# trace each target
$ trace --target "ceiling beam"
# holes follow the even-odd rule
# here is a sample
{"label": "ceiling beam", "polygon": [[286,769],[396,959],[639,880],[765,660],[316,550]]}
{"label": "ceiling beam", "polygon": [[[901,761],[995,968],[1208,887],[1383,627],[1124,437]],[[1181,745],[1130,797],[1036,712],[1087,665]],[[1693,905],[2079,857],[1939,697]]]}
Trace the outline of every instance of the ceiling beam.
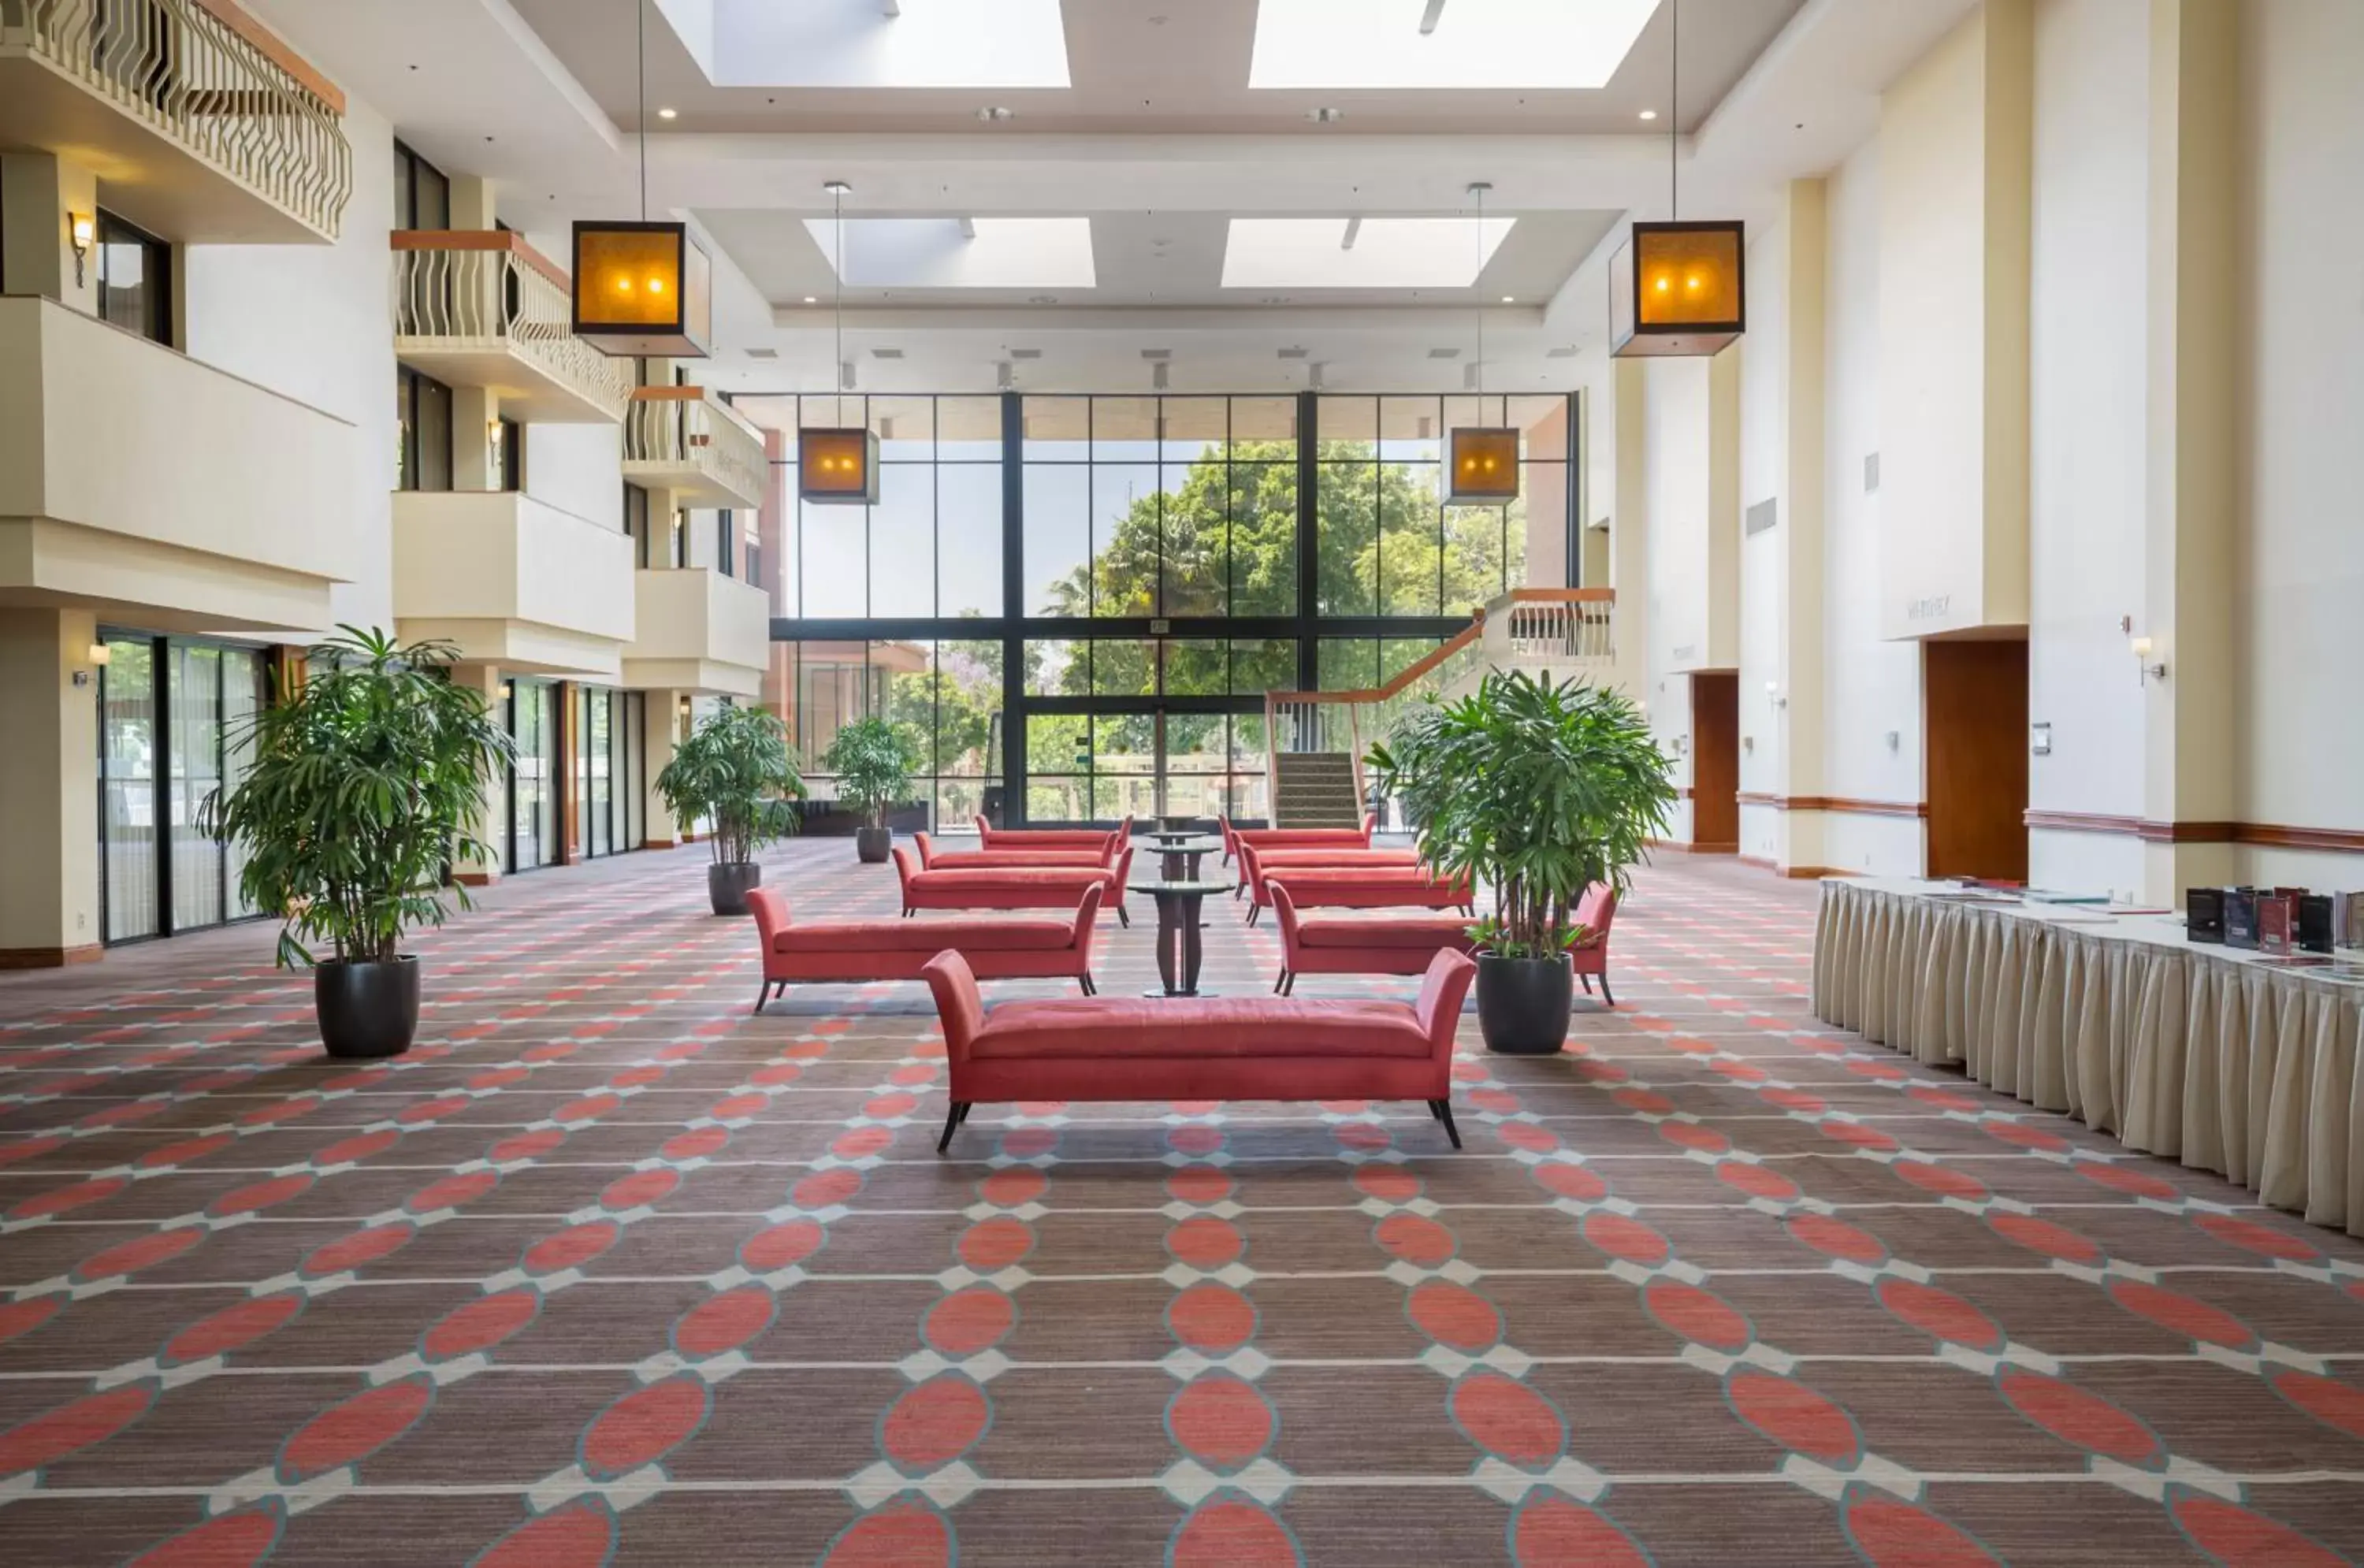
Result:
{"label": "ceiling beam", "polygon": [[1420,32],[1424,36],[1433,34],[1439,23],[1446,0],[1428,0],[1420,25]]}

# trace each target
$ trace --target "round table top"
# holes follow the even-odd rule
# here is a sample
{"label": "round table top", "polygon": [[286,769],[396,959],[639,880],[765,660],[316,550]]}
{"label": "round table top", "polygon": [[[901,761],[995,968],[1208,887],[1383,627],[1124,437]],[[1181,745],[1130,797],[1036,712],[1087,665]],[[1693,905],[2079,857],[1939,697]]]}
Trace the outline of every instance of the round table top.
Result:
{"label": "round table top", "polygon": [[1220,839],[1209,836],[1157,832],[1147,836],[1156,842],[1158,853],[1199,853],[1219,851],[1223,846]]}
{"label": "round table top", "polygon": [[1236,879],[1168,880],[1152,878],[1128,881],[1129,890],[1156,895],[1176,896],[1195,895],[1201,895],[1228,894],[1237,886]]}

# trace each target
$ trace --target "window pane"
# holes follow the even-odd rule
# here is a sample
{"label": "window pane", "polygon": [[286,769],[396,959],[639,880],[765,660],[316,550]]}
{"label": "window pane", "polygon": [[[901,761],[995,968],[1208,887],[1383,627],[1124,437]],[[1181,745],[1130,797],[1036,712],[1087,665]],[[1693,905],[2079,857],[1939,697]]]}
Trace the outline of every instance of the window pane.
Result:
{"label": "window pane", "polygon": [[173,872],[173,919],[176,931],[216,924],[223,918],[220,846],[199,832],[196,822],[203,801],[219,784],[220,715],[219,650],[177,643],[168,644],[170,773],[168,802]]}
{"label": "window pane", "polygon": [[1088,644],[1076,639],[1033,639],[1024,643],[1023,689],[1028,695],[1086,695],[1090,690]]}
{"label": "window pane", "polygon": [[807,617],[857,617],[867,614],[867,565],[864,543],[866,508],[844,506],[799,504],[803,606],[800,614]]}
{"label": "window pane", "polygon": [[1230,434],[1235,461],[1294,462],[1297,452],[1297,400],[1292,396],[1232,398],[1230,412]]}
{"label": "window pane", "polygon": [[102,838],[106,862],[106,940],[116,941],[154,934],[159,930],[155,761],[158,754],[151,640],[142,638],[108,638],[109,662],[100,671],[103,690],[101,746],[105,781],[102,796]]}
{"label": "window pane", "polygon": [[1224,695],[1229,692],[1228,670],[1229,646],[1226,642],[1191,639],[1171,639],[1164,645],[1164,690],[1169,695]]}
{"label": "window pane", "polygon": [[[1169,617],[1202,617],[1226,614],[1226,551],[1228,530],[1228,477],[1220,442],[1210,446],[1206,454],[1184,464],[1169,461],[1160,470],[1164,498],[1161,541],[1163,567],[1159,615]],[[1168,453],[1176,447],[1169,439]]]}
{"label": "window pane", "polygon": [[1319,573],[1316,584],[1317,614],[1328,616],[1372,614],[1376,604],[1377,559],[1377,465],[1369,462],[1325,462],[1320,465],[1317,512]]}
{"label": "window pane", "polygon": [[1090,471],[1082,465],[1028,465],[1023,473],[1023,563],[1026,589],[1025,614],[1081,617],[1090,614],[1090,586],[1087,563],[1090,553]]}
{"label": "window pane", "polygon": [[1379,455],[1385,461],[1441,462],[1445,424],[1442,423],[1438,397],[1388,397],[1381,400],[1379,413],[1380,428]]}
{"label": "window pane", "polygon": [[[253,764],[254,739],[250,726],[264,701],[264,665],[261,655],[250,650],[227,650],[223,651],[225,748],[223,788],[226,794],[238,788]],[[254,906],[240,891],[239,879],[252,851],[244,840],[231,841],[228,850],[226,889],[229,917],[238,917],[256,913]],[[506,817],[495,817],[496,825]]]}
{"label": "window pane", "polygon": [[1217,396],[1166,397],[1161,400],[1160,456],[1165,462],[1189,464],[1205,458],[1222,459],[1229,439],[1229,400]]}
{"label": "window pane", "polygon": [[1157,441],[1158,398],[1103,396],[1091,399],[1091,460],[1096,462],[1154,462],[1158,457]]}
{"label": "window pane", "polygon": [[1568,455],[1569,400],[1564,394],[1542,395],[1522,395],[1508,397],[1506,422],[1522,431],[1522,452],[1526,458],[1539,460],[1563,460]]}
{"label": "window pane", "polygon": [[[1095,462],[1091,469],[1093,575],[1091,614],[1097,617],[1146,617],[1155,615],[1161,501],[1156,466],[1153,463]],[[1109,450],[1096,439],[1095,452]]]}
{"label": "window pane", "polygon": [[1378,644],[1373,639],[1325,638],[1319,639],[1317,650],[1318,688],[1324,691],[1359,690],[1378,684]]}
{"label": "window pane", "polygon": [[1021,402],[1021,454],[1024,461],[1081,462],[1089,457],[1090,400],[1082,396],[1028,396]]}
{"label": "window pane", "polygon": [[[882,462],[879,502],[868,508],[870,615],[881,617],[928,617],[935,613],[934,467],[930,463]],[[855,508],[842,508],[859,517]]]}
{"label": "window pane", "polygon": [[881,462],[930,462],[935,459],[935,410],[932,397],[880,395],[868,397],[866,412],[867,427],[879,437]]}
{"label": "window pane", "polygon": [[980,778],[1000,775],[1001,760],[988,750],[1003,705],[1003,651],[999,640],[943,641],[936,646],[937,719],[934,767],[937,773]]}
{"label": "window pane", "polygon": [[1029,777],[1051,778],[1089,773],[1091,762],[1088,718],[1083,715],[1033,715],[1026,718],[1026,749]]}
{"label": "window pane", "polygon": [[935,419],[938,460],[946,462],[998,462],[1001,458],[1002,400],[997,396],[945,397],[936,399]]}
{"label": "window pane", "polygon": [[1298,643],[1287,639],[1232,642],[1232,692],[1244,695],[1256,695],[1269,690],[1295,690],[1297,684]]}
{"label": "window pane", "polygon": [[1099,639],[1091,644],[1091,692],[1097,695],[1147,696],[1155,695],[1155,643],[1136,640]]}
{"label": "window pane", "polygon": [[1432,463],[1386,463],[1380,469],[1379,522],[1382,533],[1378,614],[1434,616],[1440,612],[1441,524],[1437,492],[1438,465]]}
{"label": "window pane", "polygon": [[1221,773],[1227,770],[1226,720],[1223,715],[1168,714],[1165,725],[1167,773]]}
{"label": "window pane", "polygon": [[1449,507],[1444,514],[1445,614],[1460,615],[1484,605],[1505,590],[1504,508],[1500,506]]}
{"label": "window pane", "polygon": [[1293,462],[1233,463],[1230,468],[1231,514],[1227,568],[1230,584],[1230,613],[1239,616],[1295,616],[1297,608],[1297,473]]}
{"label": "window pane", "polygon": [[946,464],[936,469],[938,613],[949,617],[978,616],[998,617],[1003,613],[1002,528],[1002,469],[999,464]]}
{"label": "window pane", "polygon": [[1374,456],[1378,434],[1377,400],[1374,397],[1324,395],[1318,400],[1317,415],[1320,441],[1318,456],[1323,459],[1366,459]]}
{"label": "window pane", "polygon": [[452,407],[451,389],[439,383],[420,378],[414,381],[417,407],[417,435],[418,456],[417,488],[422,491],[450,491],[452,487]]}

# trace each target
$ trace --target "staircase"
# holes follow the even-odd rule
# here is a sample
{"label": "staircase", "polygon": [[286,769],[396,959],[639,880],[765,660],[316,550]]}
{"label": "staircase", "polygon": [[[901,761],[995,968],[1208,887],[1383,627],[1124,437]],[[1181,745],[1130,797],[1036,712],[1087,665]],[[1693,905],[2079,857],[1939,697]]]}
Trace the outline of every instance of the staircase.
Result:
{"label": "staircase", "polygon": [[1280,828],[1355,828],[1361,823],[1363,806],[1357,792],[1357,771],[1354,755],[1346,751],[1288,751],[1276,754],[1273,784],[1274,826]]}

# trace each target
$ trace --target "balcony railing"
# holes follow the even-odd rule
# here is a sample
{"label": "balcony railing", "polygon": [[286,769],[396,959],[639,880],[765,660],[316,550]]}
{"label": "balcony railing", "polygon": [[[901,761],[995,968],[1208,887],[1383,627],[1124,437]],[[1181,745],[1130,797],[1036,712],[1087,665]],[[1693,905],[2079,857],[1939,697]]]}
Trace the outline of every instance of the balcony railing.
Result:
{"label": "balcony railing", "polygon": [[1614,662],[1612,628],[1615,593],[1610,589],[1518,590],[1489,605],[1484,624],[1484,648],[1489,667],[1545,669],[1575,673],[1588,668],[1605,666]]}
{"label": "balcony railing", "polygon": [[752,425],[702,388],[690,386],[637,388],[624,425],[623,461],[627,477],[686,494],[686,498],[719,507],[760,506],[769,473],[762,437]]}
{"label": "balcony railing", "polygon": [[230,0],[0,0],[0,53],[23,52],[80,84],[229,179],[259,195],[323,238],[335,239],[351,187],[351,150],[342,128],[343,95]]}
{"label": "balcony railing", "polygon": [[511,354],[552,384],[548,397],[527,396],[526,417],[566,418],[564,411],[546,405],[576,401],[610,421],[623,418],[633,393],[630,362],[599,351],[572,331],[572,289],[565,273],[509,230],[394,232],[393,313],[397,358],[433,360],[432,369],[450,380],[455,373],[449,362],[471,355],[493,357],[492,384],[516,380],[501,364]]}

